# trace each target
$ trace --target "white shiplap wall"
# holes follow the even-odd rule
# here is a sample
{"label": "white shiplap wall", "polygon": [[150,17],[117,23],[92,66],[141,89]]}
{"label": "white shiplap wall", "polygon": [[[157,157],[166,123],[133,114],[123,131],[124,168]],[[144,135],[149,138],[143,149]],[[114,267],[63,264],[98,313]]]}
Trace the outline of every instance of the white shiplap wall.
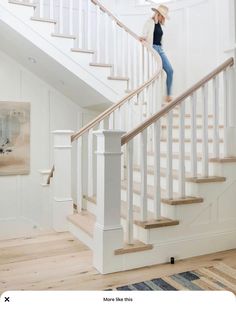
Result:
{"label": "white shiplap wall", "polygon": [[31,73],[5,54],[0,51],[0,97],[1,101],[25,101],[31,103],[31,147],[30,145],[31,168],[30,175],[14,176],[0,176],[0,238],[9,236],[13,237],[32,233],[32,228],[34,225],[44,228],[50,228],[51,224],[51,212],[48,191],[40,186],[40,169],[48,169],[52,166],[53,160],[52,155],[53,147],[51,131],[58,129],[65,129],[78,130],[79,126],[78,118],[81,114],[86,118],[87,113],[83,113],[79,105],[74,103],[69,99]]}

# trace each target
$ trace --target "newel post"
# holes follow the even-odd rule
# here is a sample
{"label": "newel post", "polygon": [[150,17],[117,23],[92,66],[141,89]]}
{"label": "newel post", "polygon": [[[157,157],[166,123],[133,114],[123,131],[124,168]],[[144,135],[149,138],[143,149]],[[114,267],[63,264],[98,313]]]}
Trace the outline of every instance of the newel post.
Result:
{"label": "newel post", "polygon": [[67,231],[68,227],[67,216],[73,214],[73,202],[72,198],[71,177],[71,135],[75,132],[68,130],[61,130],[59,131],[53,131],[54,139],[54,165],[55,169],[53,177],[53,227],[56,231],[60,232]]}
{"label": "newel post", "polygon": [[97,137],[97,216],[94,233],[94,257],[93,259],[94,267],[104,274],[118,271],[122,269],[122,256],[115,256],[114,251],[123,247],[124,240],[123,229],[121,225],[121,142],[121,136],[125,133],[121,131],[109,130],[101,130],[93,132]]}

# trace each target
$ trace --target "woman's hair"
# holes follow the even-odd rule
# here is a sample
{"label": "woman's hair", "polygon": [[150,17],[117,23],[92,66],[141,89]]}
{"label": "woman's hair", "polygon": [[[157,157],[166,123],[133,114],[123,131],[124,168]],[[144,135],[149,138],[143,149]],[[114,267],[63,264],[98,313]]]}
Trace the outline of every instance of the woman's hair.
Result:
{"label": "woman's hair", "polygon": [[165,23],[165,17],[164,17],[157,11],[155,11],[152,17],[153,21],[154,20],[157,13],[158,16],[162,16],[163,18],[163,22],[160,24],[164,25]]}

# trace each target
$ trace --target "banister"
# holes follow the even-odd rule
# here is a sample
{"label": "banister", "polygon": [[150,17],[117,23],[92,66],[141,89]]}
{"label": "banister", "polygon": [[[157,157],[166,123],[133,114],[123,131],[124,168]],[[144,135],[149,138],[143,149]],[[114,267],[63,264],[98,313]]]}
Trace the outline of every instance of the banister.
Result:
{"label": "banister", "polygon": [[[74,142],[80,137],[107,117],[113,112],[124,104],[129,100],[133,98],[134,96],[138,94],[148,86],[160,75],[162,67],[162,63],[160,58],[159,56],[153,48],[143,41],[141,44],[147,48],[154,56],[158,62],[159,62],[160,66],[155,74],[147,82],[143,84],[135,90],[131,92],[121,100],[103,112],[93,120],[90,122],[76,133],[71,136],[71,141]],[[98,1],[96,0],[91,0],[92,3],[99,6],[102,11],[107,13],[117,24],[117,25],[121,27],[133,37],[139,41],[139,36],[132,31],[119,20],[106,8]]]}
{"label": "banister", "polygon": [[[150,79],[135,90],[131,92],[121,100],[117,103],[103,112],[97,117],[82,128],[76,133],[71,136],[71,142],[75,141],[92,128],[107,117],[113,112],[142,91],[148,86],[156,79],[158,78],[161,72],[162,68],[162,64],[160,56],[156,52],[153,48],[144,41],[140,42],[139,36],[132,31],[118,19],[104,6],[97,0],[90,0],[94,5],[98,5],[103,12],[108,14],[108,16],[114,20],[118,26],[122,28],[134,38],[139,41],[141,45],[151,52],[159,65],[159,66],[156,72]],[[53,167],[48,178],[48,184],[50,184],[50,180],[53,175],[54,169]]]}
{"label": "banister", "polygon": [[87,124],[87,125],[82,128],[76,133],[71,136],[71,141],[73,142],[76,140],[96,125],[107,117],[113,112],[120,107],[129,100],[133,98],[136,94],[138,94],[144,89],[148,86],[160,75],[160,71],[162,68],[161,66],[160,68],[155,75],[145,83],[135,90],[126,96],[116,104],[112,106],[103,112],[93,120]]}
{"label": "banister", "polygon": [[172,101],[171,101],[169,105],[166,106],[158,112],[149,118],[148,118],[134,129],[128,132],[124,135],[122,137],[121,141],[121,145],[123,145],[127,143],[131,140],[137,135],[142,132],[148,127],[158,120],[160,119],[177,106],[201,87],[212,79],[217,75],[228,67],[234,65],[234,60],[233,58],[229,58],[229,59],[219,66],[198,82]]}

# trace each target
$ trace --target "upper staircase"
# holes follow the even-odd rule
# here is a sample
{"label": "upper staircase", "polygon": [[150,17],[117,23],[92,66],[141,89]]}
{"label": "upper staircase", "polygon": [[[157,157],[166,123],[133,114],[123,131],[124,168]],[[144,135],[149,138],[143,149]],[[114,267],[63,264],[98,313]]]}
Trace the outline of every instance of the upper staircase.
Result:
{"label": "upper staircase", "polygon": [[[104,109],[104,105],[109,106],[120,99],[135,88],[141,83],[141,79],[136,71],[142,57],[142,45],[123,27],[118,27],[118,22],[111,12],[105,11],[102,5],[96,1],[81,0],[77,1],[68,1],[42,0],[38,1],[24,0],[0,0],[1,21],[1,45],[4,50],[51,84],[71,98],[81,106],[99,106]],[[28,61],[33,60],[33,67]],[[135,57],[130,57],[135,51]],[[9,42],[8,38],[14,39]]]}
{"label": "upper staircase", "polygon": [[[158,54],[144,43],[98,1],[68,1],[67,19],[64,15],[62,0],[54,7],[54,0],[46,2],[40,0],[37,6],[31,2],[19,1],[9,1],[8,8],[12,13],[17,7],[29,7],[35,11],[32,19],[23,21],[29,25],[47,24],[54,27],[48,32],[56,47],[62,51],[90,74],[86,79],[78,74],[89,85],[101,94],[105,85],[116,92],[118,100],[105,94],[114,104],[77,132],[60,130],[54,132],[54,168],[42,175],[49,185],[53,175],[53,218],[54,228],[59,231],[69,230],[92,249],[94,254],[94,265],[101,273],[106,273],[166,262],[172,257],[183,258],[228,249],[235,247],[236,225],[235,197],[236,179],[236,151],[235,147],[236,125],[234,116],[232,91],[235,86],[235,73],[233,57],[227,60],[168,104],[163,104],[163,80],[161,59]],[[72,194],[71,171],[77,173],[76,194]],[[71,144],[76,145],[77,151],[76,165],[71,162]],[[98,83],[97,72],[104,87],[90,82],[92,72]],[[73,21],[78,22],[78,35],[73,32]],[[68,42],[61,49],[61,41]],[[101,69],[105,74],[101,78]]]}

